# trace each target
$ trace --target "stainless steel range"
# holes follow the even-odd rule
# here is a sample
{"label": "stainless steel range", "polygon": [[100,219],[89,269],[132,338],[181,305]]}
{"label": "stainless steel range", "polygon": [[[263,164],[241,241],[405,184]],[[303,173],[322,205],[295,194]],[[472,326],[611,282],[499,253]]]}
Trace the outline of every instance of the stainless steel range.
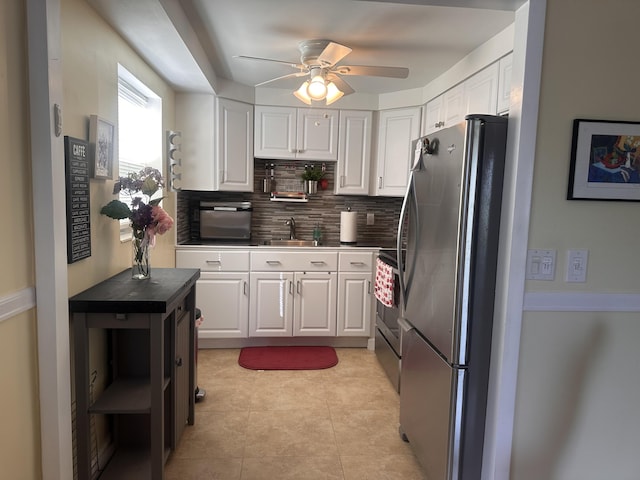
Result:
{"label": "stainless steel range", "polygon": [[393,278],[393,292],[391,306],[386,305],[380,300],[376,298],[376,332],[375,349],[376,355],[381,365],[397,391],[399,391],[400,385],[401,336],[401,329],[398,320],[400,316],[400,284],[398,276],[397,253],[396,249],[381,249],[377,258],[384,264],[391,267]]}

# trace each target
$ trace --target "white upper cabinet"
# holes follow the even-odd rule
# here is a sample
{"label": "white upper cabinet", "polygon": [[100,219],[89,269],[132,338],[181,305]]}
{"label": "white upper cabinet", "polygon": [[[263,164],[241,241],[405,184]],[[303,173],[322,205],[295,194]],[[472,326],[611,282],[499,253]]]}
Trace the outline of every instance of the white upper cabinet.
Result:
{"label": "white upper cabinet", "polygon": [[510,106],[511,82],[513,58],[513,54],[510,54],[500,59],[499,64],[498,98],[497,103],[497,114],[502,115],[508,113]]}
{"label": "white upper cabinet", "polygon": [[427,135],[443,128],[454,125],[464,120],[464,83],[456,86],[428,102],[424,108],[421,135]]}
{"label": "white upper cabinet", "polygon": [[181,179],[176,181],[176,186],[182,189],[208,191],[218,190],[233,191],[253,191],[253,105],[204,94],[191,94],[181,93],[176,95],[176,129],[181,131],[181,151],[182,161],[177,172],[181,174]]}
{"label": "white upper cabinet", "polygon": [[340,110],[339,130],[338,161],[336,167],[335,194],[369,195],[371,148],[372,111]]}
{"label": "white upper cabinet", "polygon": [[216,156],[218,172],[216,190],[225,191],[253,191],[253,176],[254,166],[253,143],[253,105],[221,98],[217,98],[216,103],[216,118],[217,122],[216,135]]}
{"label": "white upper cabinet", "polygon": [[498,85],[498,64],[497,62],[475,74],[464,82],[465,114],[488,114],[495,115],[497,111]]}
{"label": "white upper cabinet", "polygon": [[378,133],[376,157],[376,171],[375,194],[379,196],[404,196],[409,176],[411,157],[411,142],[419,137],[420,133],[421,107],[409,107],[398,109],[380,111],[378,119]]}
{"label": "white upper cabinet", "polygon": [[339,111],[327,109],[282,107],[272,106],[255,106],[255,140],[254,144],[255,156],[259,158],[313,160],[337,160]]}

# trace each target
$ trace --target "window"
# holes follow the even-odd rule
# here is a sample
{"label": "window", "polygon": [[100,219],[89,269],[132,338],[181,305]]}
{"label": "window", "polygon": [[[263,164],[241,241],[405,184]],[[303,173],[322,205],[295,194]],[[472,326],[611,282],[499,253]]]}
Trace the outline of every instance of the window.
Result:
{"label": "window", "polygon": [[[118,64],[118,122],[119,176],[126,176],[130,173],[137,172],[146,167],[152,167],[162,171],[162,99],[122,66]],[[128,220],[120,220],[120,241],[130,240],[131,236],[131,231]],[[121,201],[128,202],[128,197],[120,197]]]}

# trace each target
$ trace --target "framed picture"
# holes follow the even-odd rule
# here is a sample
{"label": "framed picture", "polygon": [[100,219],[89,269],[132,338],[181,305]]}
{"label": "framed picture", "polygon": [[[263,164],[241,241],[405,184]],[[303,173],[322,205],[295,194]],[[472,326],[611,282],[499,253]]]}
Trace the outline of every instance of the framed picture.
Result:
{"label": "framed picture", "polygon": [[571,154],[571,163],[567,199],[572,200],[601,200],[640,201],[640,122],[575,119],[573,126],[573,134]]}
{"label": "framed picture", "polygon": [[112,179],[113,175],[113,161],[115,153],[115,126],[111,123],[95,115],[90,115],[89,141],[92,170],[92,177],[99,179]]}

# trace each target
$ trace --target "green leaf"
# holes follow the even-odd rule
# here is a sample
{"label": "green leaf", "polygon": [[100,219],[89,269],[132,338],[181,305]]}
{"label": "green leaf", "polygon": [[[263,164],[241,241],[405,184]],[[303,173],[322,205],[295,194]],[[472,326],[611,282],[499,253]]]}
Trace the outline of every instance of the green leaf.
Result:
{"label": "green leaf", "polygon": [[100,209],[100,213],[114,219],[122,219],[129,218],[132,212],[128,206],[124,203],[118,200],[113,200]]}
{"label": "green leaf", "polygon": [[148,201],[149,205],[154,206],[156,206],[160,204],[160,202],[165,198],[164,196]]}
{"label": "green leaf", "polygon": [[155,194],[158,189],[158,185],[156,181],[151,177],[147,177],[143,183],[141,189],[142,193],[150,197],[154,194]]}

